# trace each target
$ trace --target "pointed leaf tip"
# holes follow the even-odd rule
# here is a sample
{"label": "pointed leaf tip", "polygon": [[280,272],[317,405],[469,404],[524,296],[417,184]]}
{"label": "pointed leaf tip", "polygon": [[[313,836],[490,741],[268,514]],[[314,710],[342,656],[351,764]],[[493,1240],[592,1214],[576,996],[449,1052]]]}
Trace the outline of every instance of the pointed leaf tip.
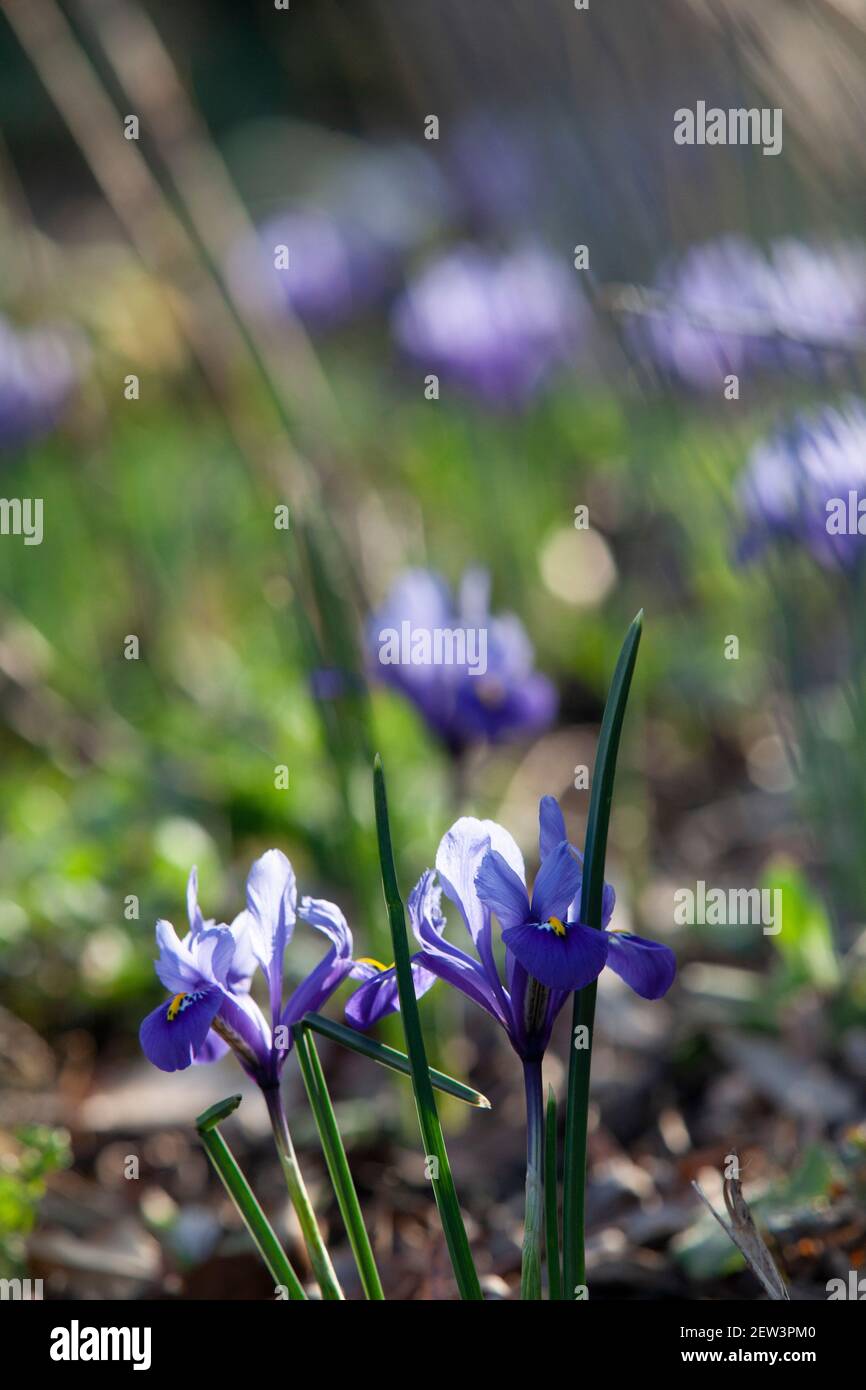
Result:
{"label": "pointed leaf tip", "polygon": [[235,1094],[213,1105],[200,1114],[195,1121],[196,1127],[199,1132],[204,1132],[212,1130],[231,1115],[240,1106],[242,1098],[240,1094]]}

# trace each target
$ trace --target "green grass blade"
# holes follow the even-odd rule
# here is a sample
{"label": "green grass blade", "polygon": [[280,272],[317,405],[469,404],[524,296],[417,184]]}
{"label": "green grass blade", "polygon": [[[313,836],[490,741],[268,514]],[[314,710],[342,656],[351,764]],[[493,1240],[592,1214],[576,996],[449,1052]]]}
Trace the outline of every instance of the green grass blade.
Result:
{"label": "green grass blade", "polygon": [[383,1301],[384,1294],[342,1140],[313,1038],[302,1022],[293,1028],[296,1052],[310,1104],[313,1112],[334,1191],[353,1252],[366,1298],[372,1301]]}
{"label": "green grass blade", "polygon": [[[333,1021],[320,1014],[312,1013],[305,1016],[304,1022],[308,1028],[337,1043],[388,1068],[408,1077],[412,1075],[410,1062],[406,1054],[369,1037],[349,1027]],[[428,1068],[433,1087],[477,1108],[490,1109],[491,1105],[487,1097],[465,1084],[433,1068]]]}
{"label": "green grass blade", "polygon": [[557,1150],[557,1103],[553,1088],[549,1086],[546,1110],[544,1160],[545,1173],[544,1180],[546,1260],[548,1276],[548,1293],[551,1301],[561,1301],[562,1294],[559,1240]]}
{"label": "green grass blade", "polygon": [[306,1294],[281,1245],[233,1155],[217,1127],[218,1123],[234,1110],[240,1102],[240,1096],[234,1096],[204,1112],[196,1121],[197,1131],[207,1155],[235,1204],[248,1231],[276,1284],[286,1288],[291,1301],[306,1300]]}
{"label": "green grass blade", "polygon": [[[604,711],[593,776],[585,845],[580,920],[586,925],[601,929],[605,858],[619,742],[642,630],[643,614],[641,610],[630,625],[617,662]],[[572,1042],[578,1026],[588,1027],[589,1047],[570,1049],[563,1182],[563,1281],[566,1298],[575,1298],[575,1290],[585,1283],[584,1231],[585,1219],[586,1150],[592,1040],[597,985],[595,981],[574,996]]]}
{"label": "green grass blade", "polygon": [[200,1134],[207,1130],[211,1130],[230,1116],[241,1104],[242,1096],[238,1093],[214,1104],[196,1118],[196,1127]]}
{"label": "green grass blade", "polygon": [[414,1094],[427,1165],[460,1295],[464,1299],[481,1301],[482,1295],[460,1210],[437,1110],[434,1090],[429,1071],[412,975],[404,907],[399,893],[390,834],[385,783],[381,759],[377,753],[374,763],[374,791],[376,822],[384,892],[392,938],[401,1012],[412,1076]]}

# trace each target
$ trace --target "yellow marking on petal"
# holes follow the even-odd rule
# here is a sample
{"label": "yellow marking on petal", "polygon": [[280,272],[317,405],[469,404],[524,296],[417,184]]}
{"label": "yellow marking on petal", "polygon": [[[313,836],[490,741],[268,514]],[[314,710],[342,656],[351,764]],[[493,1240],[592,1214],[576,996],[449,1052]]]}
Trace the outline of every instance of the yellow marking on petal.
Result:
{"label": "yellow marking on petal", "polygon": [[175,995],[169,1004],[166,1016],[168,1022],[174,1021],[181,1008],[182,1003],[186,997],[186,991]]}
{"label": "yellow marking on petal", "polygon": [[547,920],[549,925],[557,936],[562,937],[566,936],[566,926],[558,917],[551,917]]}
{"label": "yellow marking on petal", "polygon": [[393,962],[389,967],[379,961],[368,957],[356,958],[356,964],[366,964],[376,969],[377,971],[382,972],[393,968]]}

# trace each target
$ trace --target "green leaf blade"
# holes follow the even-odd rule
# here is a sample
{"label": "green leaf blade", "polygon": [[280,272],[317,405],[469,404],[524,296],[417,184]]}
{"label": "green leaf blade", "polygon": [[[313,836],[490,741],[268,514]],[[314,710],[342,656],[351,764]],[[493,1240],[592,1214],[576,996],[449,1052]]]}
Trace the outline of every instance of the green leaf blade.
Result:
{"label": "green leaf blade", "polygon": [[[587,1128],[592,1044],[597,986],[595,981],[574,995],[565,1131],[563,1186],[563,1282],[565,1298],[574,1299],[585,1282],[584,1242]],[[628,630],[617,661],[604,710],[595,763],[585,844],[580,919],[583,924],[601,930],[605,861],[619,742],[642,632],[643,610],[639,611]],[[590,1046],[581,1049],[574,1046],[578,1028],[586,1028]]]}
{"label": "green leaf blade", "polygon": [[240,1103],[241,1096],[234,1096],[206,1110],[197,1120],[198,1134],[209,1159],[238,1210],[246,1228],[276,1284],[287,1289],[290,1301],[305,1301],[307,1296],[299,1279],[229,1147],[217,1127],[219,1121],[235,1110]]}
{"label": "green leaf blade", "polygon": [[546,1259],[548,1278],[548,1293],[550,1301],[561,1301],[562,1295],[559,1236],[557,1164],[557,1103],[553,1088],[549,1086],[546,1106],[544,1160],[545,1168],[544,1187]]}
{"label": "green leaf blade", "polygon": [[311,1033],[301,1022],[293,1027],[297,1058],[319,1134],[329,1173],[366,1297],[372,1301],[384,1301],[384,1294],[341,1136],[319,1057]]}
{"label": "green leaf blade", "polygon": [[[356,1030],[329,1019],[320,1014],[312,1013],[305,1016],[304,1022],[309,1029],[357,1053],[410,1078],[412,1074],[410,1061],[407,1055]],[[433,1068],[428,1069],[434,1088],[476,1108],[491,1110],[491,1104],[488,1098],[473,1088]]]}
{"label": "green leaf blade", "polygon": [[376,823],[384,893],[392,939],[400,1004],[420,1128],[435,1198],[460,1295],[465,1300],[482,1300],[482,1294],[458,1202],[431,1081],[412,974],[404,908],[397,881],[392,849],[384,775],[381,759],[377,753],[374,763],[374,792]]}

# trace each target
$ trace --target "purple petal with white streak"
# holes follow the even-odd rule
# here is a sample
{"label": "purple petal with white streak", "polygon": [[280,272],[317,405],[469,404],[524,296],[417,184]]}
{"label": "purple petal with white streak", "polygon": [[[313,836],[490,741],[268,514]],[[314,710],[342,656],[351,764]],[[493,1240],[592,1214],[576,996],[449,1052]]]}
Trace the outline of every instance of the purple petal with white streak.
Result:
{"label": "purple petal with white streak", "polygon": [[609,934],[575,923],[567,926],[564,935],[558,935],[551,928],[531,923],[509,927],[503,933],[503,939],[509,949],[530,975],[548,988],[569,991],[581,989],[598,977],[607,960]]}

